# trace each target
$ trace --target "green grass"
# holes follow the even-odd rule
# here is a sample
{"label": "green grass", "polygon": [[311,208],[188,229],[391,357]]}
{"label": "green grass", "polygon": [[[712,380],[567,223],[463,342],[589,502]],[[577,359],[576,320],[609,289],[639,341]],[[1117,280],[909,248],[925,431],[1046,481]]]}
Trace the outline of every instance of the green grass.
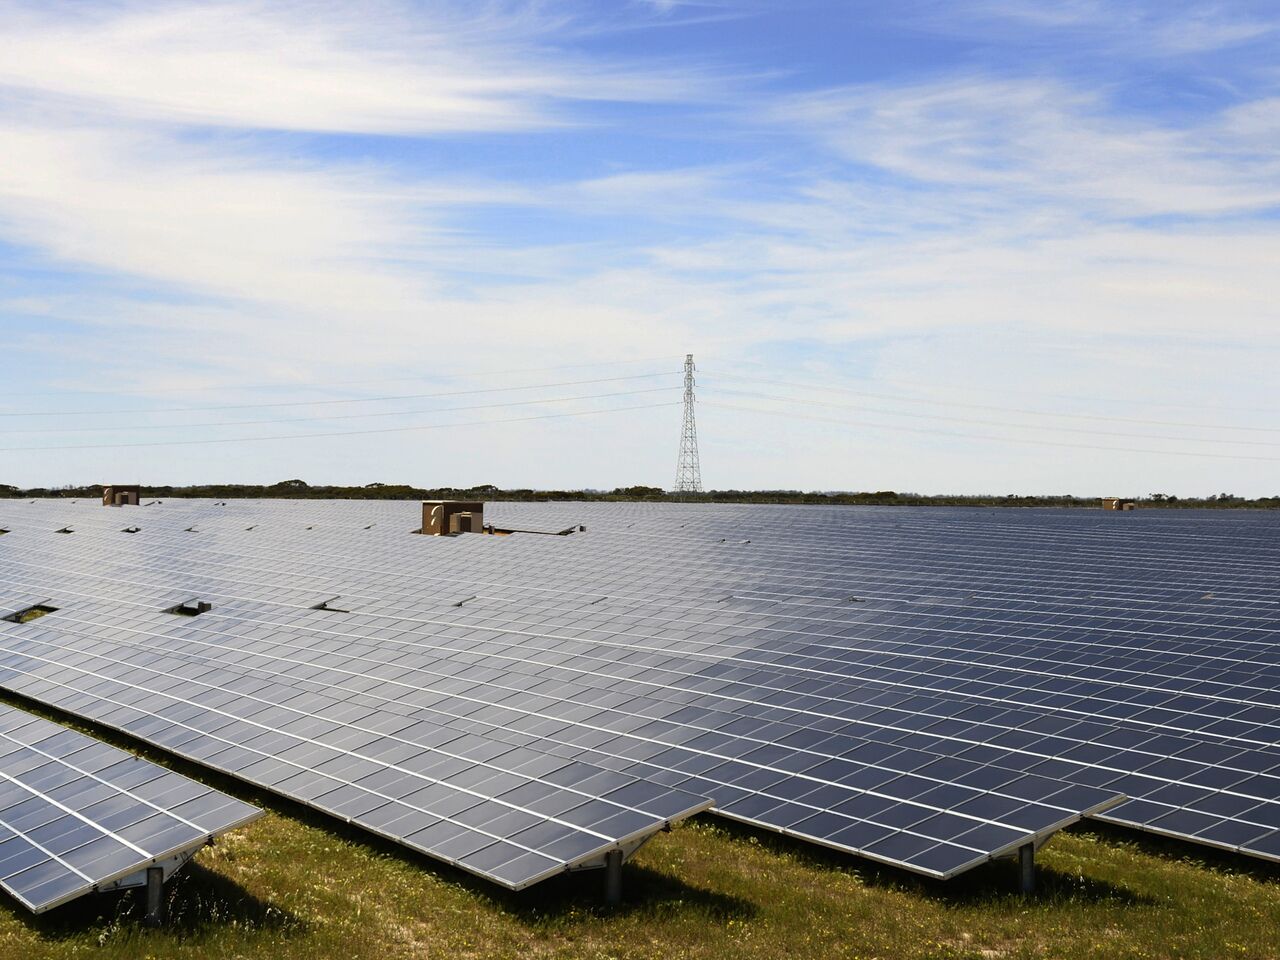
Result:
{"label": "green grass", "polygon": [[310,810],[2,692],[0,700],[79,728],[266,808],[268,816],[204,849],[166,888],[170,922],[158,931],[142,926],[142,899],[136,892],[88,896],[36,917],[0,893],[0,960],[143,960],[395,960],[402,957],[621,960],[861,958],[963,960],[1002,958],[1280,958],[1280,866],[1089,823],[1059,834],[1038,852],[1039,891],[1028,899],[1017,893],[1017,870],[1012,862],[992,863],[947,883],[935,882],[713,817],[702,817],[657,837],[624,869],[625,903],[613,911],[602,906],[600,873],[564,876],[515,895]]}
{"label": "green grass", "polygon": [[600,905],[600,874],[568,876],[513,895],[303,810],[274,803],[269,816],[207,848],[167,889],[171,919],[164,930],[144,928],[137,894],[90,896],[36,918],[10,902],[0,908],[0,957],[27,960],[78,958],[235,958],[377,960],[400,957],[643,958],[977,958],[1018,957],[1125,958],[1280,957],[1280,873],[1267,866],[1097,827],[1060,834],[1040,851],[1040,891],[1030,899],[1019,896],[1012,863],[991,864],[948,884],[936,883],[707,817],[656,838],[625,870],[627,902],[613,912]]}
{"label": "green grass", "polygon": [[40,605],[39,605],[20,611],[4,619],[20,624],[24,624],[29,623],[46,615],[51,612],[55,612],[56,608]]}

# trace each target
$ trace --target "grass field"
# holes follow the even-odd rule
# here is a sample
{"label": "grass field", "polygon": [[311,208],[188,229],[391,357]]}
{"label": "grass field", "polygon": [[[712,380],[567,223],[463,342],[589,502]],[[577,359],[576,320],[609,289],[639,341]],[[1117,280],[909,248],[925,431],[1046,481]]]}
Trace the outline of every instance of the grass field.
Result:
{"label": "grass field", "polygon": [[88,896],[36,917],[0,892],[0,960],[394,960],[401,957],[614,960],[873,958],[959,960],[1036,957],[1091,958],[1280,958],[1280,866],[1089,822],[1059,834],[1037,853],[1038,889],[1029,899],[1021,896],[1014,862],[992,863],[945,884],[706,815],[657,836],[624,869],[624,904],[612,911],[603,905],[601,873],[571,874],[513,894],[331,818],[20,697],[0,692],[1,701],[78,729],[268,809],[267,816],[206,848],[166,886],[169,920],[161,930],[144,927],[141,892]]}
{"label": "grass field", "polygon": [[1280,958],[1280,870],[1254,862],[1095,826],[1058,835],[1038,853],[1040,888],[1030,899],[1018,895],[1013,863],[991,864],[948,884],[937,883],[712,818],[701,818],[655,839],[625,870],[626,903],[612,912],[601,905],[599,873],[565,877],[513,895],[300,808],[240,790],[234,791],[269,808],[269,816],[205,849],[168,888],[170,919],[166,929],[145,929],[136,893],[90,896],[36,918],[9,901],[0,906],[0,959],[61,960],[68,958],[260,958],[264,960],[386,960],[399,957],[640,958],[1009,958]]}

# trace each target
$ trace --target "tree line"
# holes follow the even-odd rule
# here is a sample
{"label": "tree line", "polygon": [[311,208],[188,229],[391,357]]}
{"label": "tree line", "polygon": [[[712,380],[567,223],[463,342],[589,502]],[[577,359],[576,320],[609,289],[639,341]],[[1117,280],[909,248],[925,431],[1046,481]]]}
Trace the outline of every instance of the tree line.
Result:
{"label": "tree line", "polygon": [[[313,485],[298,478],[265,485],[249,484],[143,485],[140,494],[146,499],[180,498],[270,498],[390,500],[455,499],[522,501],[685,501],[714,503],[827,504],[935,506],[1097,507],[1098,498],[1069,495],[930,495],[889,491],[860,492],[848,491],[755,490],[713,490],[695,494],[676,494],[654,486],[636,485],[606,490],[539,490],[528,488],[503,488],[490,484],[461,488],[455,487],[424,488],[406,484],[373,483],[361,486]],[[1250,499],[1223,492],[1195,498],[1153,492],[1143,496],[1127,497],[1140,505],[1181,508],[1280,508],[1280,495]],[[101,498],[103,487],[99,484],[45,488],[24,488],[0,483],[0,498]]]}

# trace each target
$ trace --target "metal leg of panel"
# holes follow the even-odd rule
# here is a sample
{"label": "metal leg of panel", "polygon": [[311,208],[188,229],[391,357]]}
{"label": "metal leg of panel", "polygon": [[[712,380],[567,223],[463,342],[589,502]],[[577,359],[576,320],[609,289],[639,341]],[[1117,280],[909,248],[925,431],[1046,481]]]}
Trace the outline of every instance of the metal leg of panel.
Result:
{"label": "metal leg of panel", "polygon": [[164,872],[162,867],[151,867],[147,869],[146,886],[146,912],[144,921],[147,926],[158,927],[164,923]]}
{"label": "metal leg of panel", "polygon": [[1029,895],[1034,892],[1036,879],[1034,854],[1035,850],[1034,844],[1028,843],[1019,848],[1020,888],[1023,895]]}
{"label": "metal leg of panel", "polygon": [[606,904],[610,906],[616,906],[620,904],[622,899],[622,850],[614,850],[606,854],[605,861],[605,880],[604,899]]}

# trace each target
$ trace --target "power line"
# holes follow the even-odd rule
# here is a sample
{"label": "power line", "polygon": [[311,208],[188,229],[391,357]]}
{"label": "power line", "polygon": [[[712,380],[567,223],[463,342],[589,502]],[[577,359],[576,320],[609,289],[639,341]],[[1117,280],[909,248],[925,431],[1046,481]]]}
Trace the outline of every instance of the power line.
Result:
{"label": "power line", "polygon": [[567,381],[557,383],[485,388],[427,393],[323,400],[218,405],[193,407],[110,410],[99,410],[16,412],[10,411],[0,412],[0,417],[113,416],[125,414],[144,414],[201,412],[240,409],[258,409],[303,406],[316,406],[432,398],[540,389],[555,387],[581,385],[645,379],[675,375],[675,370],[662,372],[607,378]]}
{"label": "power line", "polygon": [[1270,457],[1122,447],[1017,438],[916,427],[909,427],[891,424],[879,424],[801,414],[795,412],[704,401],[704,405],[720,409],[726,409],[843,425],[852,425],[896,432],[908,432],[967,439],[980,439],[1012,444],[1022,444],[1123,453],[1147,454],[1229,460],[1243,460],[1265,462],[1280,462],[1280,457]]}
{"label": "power line", "polygon": [[0,452],[33,451],[50,452],[97,449],[125,449],[129,448],[182,446],[339,437],[409,432],[475,426],[481,426],[593,415],[641,410],[655,409],[678,405],[678,402],[652,404],[512,418],[365,430],[245,437],[215,438],[191,440],[134,442],[119,444],[97,444],[46,446],[0,447]]}
{"label": "power line", "polygon": [[822,386],[729,374],[718,374],[721,378],[746,382],[822,392],[832,392],[875,399],[936,406],[961,407],[980,410],[1091,421],[1130,423],[1145,425],[1184,427],[1213,430],[1230,430],[1271,433],[1280,433],[1280,428],[1272,428],[1133,418],[1111,416],[1062,413],[1013,407],[978,404],[947,400],[933,400],[875,393],[830,386]]}
{"label": "power line", "polygon": [[42,428],[17,430],[0,430],[0,435],[71,433],[126,432],[141,430],[183,430],[199,428],[291,423],[321,422],[403,416],[519,406],[597,399],[672,391],[676,387],[666,386],[639,390],[514,401],[500,403],[395,411],[385,411],[357,414],[338,414],[315,417],[279,418],[252,420],[210,421],[191,423],[157,424],[138,424],[123,426]]}
{"label": "power line", "polygon": [[1106,402],[1113,405],[1160,407],[1171,409],[1211,410],[1226,413],[1273,413],[1273,409],[1230,406],[1218,404],[1192,403],[1177,403],[1161,400],[1129,397],[1113,398],[1011,388],[994,389],[987,387],[938,382],[927,384],[878,377],[875,382],[910,390],[932,390],[942,388],[972,393],[1001,394],[1090,403]]}
{"label": "power line", "polygon": [[854,406],[811,399],[786,397],[743,390],[721,389],[720,393],[751,398],[878,414],[888,416],[1000,427],[1023,430],[1042,430],[1091,435],[1111,436],[1129,439],[1171,440],[1170,441],[1270,447],[1280,446],[1280,441],[1192,437],[1104,430],[1096,428],[1071,427],[1042,424],[1031,424],[948,416],[941,414],[903,412],[871,407]]}
{"label": "power line", "polygon": [[[1065,400],[1095,404],[1104,402],[1112,406],[1142,406],[1230,413],[1274,413],[1271,408],[1244,407],[1204,403],[1177,403],[1164,400],[1129,396],[1119,397],[1073,394],[976,384],[964,384],[934,380],[924,383],[891,377],[867,376],[865,382],[913,391],[953,390],[974,394],[1029,397],[1054,400]],[[747,367],[761,368],[766,366],[758,361],[742,359],[727,362]]]}
{"label": "power line", "polygon": [[71,395],[116,396],[145,396],[196,393],[220,390],[309,389],[325,389],[337,386],[348,386],[372,383],[393,383],[440,379],[451,380],[522,373],[544,372],[554,370],[604,367],[643,363],[654,363],[678,360],[677,355],[636,359],[555,365],[546,367],[472,371],[459,374],[422,374],[410,377],[361,379],[303,383],[282,381],[264,384],[248,384],[226,383],[201,387],[156,389],[138,388],[131,390],[103,390],[72,388],[59,391],[31,392],[3,392],[0,397],[53,397]]}

